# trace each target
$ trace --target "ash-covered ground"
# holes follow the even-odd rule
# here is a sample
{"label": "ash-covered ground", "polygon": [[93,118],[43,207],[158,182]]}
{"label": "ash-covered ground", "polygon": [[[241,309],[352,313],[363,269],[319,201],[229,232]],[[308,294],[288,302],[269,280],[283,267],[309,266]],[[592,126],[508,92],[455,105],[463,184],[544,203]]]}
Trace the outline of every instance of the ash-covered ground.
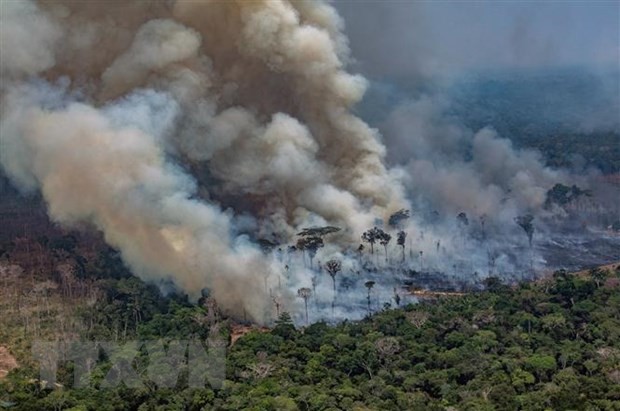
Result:
{"label": "ash-covered ground", "polygon": [[541,254],[545,260],[547,266],[551,269],[556,269],[563,268],[570,271],[584,269],[600,265],[613,263],[620,261],[620,234],[611,232],[597,232],[587,231],[581,235],[569,234],[556,235],[548,239],[537,246]]}

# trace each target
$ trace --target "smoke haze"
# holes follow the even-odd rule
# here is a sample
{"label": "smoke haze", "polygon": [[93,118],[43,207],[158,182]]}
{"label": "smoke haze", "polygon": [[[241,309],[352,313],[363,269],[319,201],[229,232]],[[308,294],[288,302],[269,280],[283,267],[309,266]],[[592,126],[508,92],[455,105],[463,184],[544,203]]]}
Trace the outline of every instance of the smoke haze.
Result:
{"label": "smoke haze", "polygon": [[[342,18],[332,5],[319,1],[144,1],[127,3],[23,0],[1,2],[1,97],[0,162],[5,172],[23,192],[41,191],[53,220],[68,226],[86,222],[100,230],[109,244],[121,251],[124,260],[136,275],[153,282],[170,281],[195,299],[207,287],[225,312],[263,322],[271,317],[273,293],[284,305],[300,307],[293,290],[311,284],[312,270],[305,267],[305,257],[268,254],[255,244],[265,237],[285,248],[303,227],[326,225],[342,227],[316,258],[343,258],[343,273],[359,272],[364,263],[353,256],[364,230],[386,221],[398,209],[414,209],[406,230],[415,238],[417,250],[439,269],[453,268],[467,255],[472,255],[471,272],[486,264],[486,251],[474,255],[476,246],[465,247],[454,237],[455,215],[462,211],[475,218],[488,217],[490,226],[513,225],[497,231],[512,234],[520,229],[512,222],[519,214],[542,212],[546,191],[556,183],[574,181],[567,172],[546,168],[537,152],[518,150],[489,127],[473,131],[446,117],[447,104],[439,93],[395,105],[382,124],[383,136],[353,113],[368,87],[366,78],[346,71],[354,58],[377,59],[350,52]],[[440,68],[425,59],[425,51],[393,64],[395,76],[425,79]],[[440,211],[443,222],[429,229],[427,214]],[[497,266],[514,271],[517,264],[506,253]],[[320,295],[330,294],[329,284],[319,284]],[[413,50],[422,50],[429,44],[422,38]],[[377,68],[363,71],[378,75]],[[354,298],[343,293],[342,301]]]}
{"label": "smoke haze", "polygon": [[[258,321],[264,319],[266,299],[255,292],[258,283],[279,270],[236,230],[234,204],[250,211],[261,230],[289,235],[305,224],[325,220],[348,228],[347,237],[354,239],[378,216],[383,217],[406,205],[401,185],[383,165],[384,149],[373,130],[348,111],[363,95],[366,80],[343,71],[347,51],[339,17],[330,6],[318,2],[139,2],[125,6],[57,1],[43,2],[2,2],[2,168],[24,190],[41,189],[53,220],[66,224],[83,221],[93,223],[122,254],[135,273],[149,280],[172,279],[178,287],[196,297],[207,286],[224,309],[240,315],[242,308]],[[207,164],[208,175],[190,176],[190,165]]]}

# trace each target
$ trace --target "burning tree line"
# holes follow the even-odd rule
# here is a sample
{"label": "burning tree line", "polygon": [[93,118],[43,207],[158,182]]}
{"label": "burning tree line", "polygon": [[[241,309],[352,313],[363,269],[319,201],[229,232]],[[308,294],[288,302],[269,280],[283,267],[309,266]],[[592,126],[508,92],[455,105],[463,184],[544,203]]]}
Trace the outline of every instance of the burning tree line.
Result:
{"label": "burning tree line", "polygon": [[[304,301],[306,322],[308,322],[308,303],[311,297],[316,294],[316,287],[318,283],[318,276],[324,269],[331,279],[334,296],[332,303],[332,311],[334,310],[337,293],[337,278],[342,269],[342,261],[337,258],[332,258],[323,264],[319,261],[318,266],[315,267],[314,260],[319,250],[324,247],[327,236],[339,232],[341,228],[333,226],[303,228],[297,235],[298,239],[295,244],[288,246],[286,250],[289,256],[300,251],[304,265],[308,268],[307,259],[309,263],[309,267],[314,273],[311,279],[312,288],[308,287],[302,287],[297,290],[297,296]],[[388,263],[388,246],[393,236],[382,229],[375,226],[364,232],[361,236],[362,241],[357,250],[359,254],[360,260],[365,249],[364,242],[370,246],[370,254],[375,256],[374,249],[375,244],[383,245],[385,252],[385,259]],[[269,254],[276,249],[280,260],[285,251],[276,242],[266,239],[259,239],[258,242],[264,253]],[[392,215],[389,220],[389,226],[393,228],[400,228],[403,221],[410,217],[410,211],[402,209]],[[396,235],[398,245],[402,248],[401,261],[405,262],[405,241],[408,234],[401,228]],[[371,292],[376,282],[369,280],[364,283],[367,293],[368,312],[371,313]],[[281,304],[278,298],[272,296],[278,316],[280,315],[280,308]],[[400,303],[400,297],[395,289],[395,302]],[[284,268],[287,273],[292,269],[286,264]]]}
{"label": "burning tree line", "polygon": [[[338,294],[337,279],[343,268],[343,262],[338,258],[332,258],[324,263],[315,263],[316,256],[320,249],[324,247],[329,236],[340,232],[341,228],[332,226],[302,228],[297,234],[298,238],[296,242],[286,248],[286,253],[290,256],[295,253],[300,253],[305,267],[309,267],[313,273],[311,279],[311,286],[300,287],[297,291],[297,297],[304,301],[305,318],[308,324],[308,303],[317,292],[316,288],[320,275],[324,271],[328,274],[331,280],[333,292],[332,309],[333,314]],[[368,261],[362,264],[364,252],[368,249],[369,256],[380,256],[379,252],[375,253],[376,246],[382,246],[386,264],[390,263],[388,248],[394,238],[396,244],[400,249],[399,264],[403,265],[407,261],[406,244],[408,233],[404,230],[405,223],[411,216],[410,210],[402,209],[390,215],[386,229],[374,226],[362,233],[357,251],[360,264],[364,270],[373,270],[367,264],[372,262]],[[515,218],[515,223],[522,228],[527,236],[529,245],[531,250],[534,231],[533,216],[528,214]],[[277,249],[277,255],[282,263],[285,251],[274,241],[260,239],[259,243],[267,255]],[[372,280],[366,280],[363,284],[367,291],[367,306],[368,314],[372,314],[371,305],[371,294],[376,282]],[[456,215],[456,223],[462,233],[470,223],[468,216],[464,211]],[[494,264],[495,256],[489,250],[488,254],[490,274]],[[272,295],[278,317],[280,315],[281,301]],[[396,305],[400,304],[401,298],[395,287],[392,299]],[[486,220],[483,215],[480,219],[483,235],[483,244],[486,238],[485,225]],[[284,266],[288,278],[291,269],[290,260]],[[422,265],[423,251],[419,251],[419,258]],[[437,241],[437,251],[440,247],[440,241]]]}

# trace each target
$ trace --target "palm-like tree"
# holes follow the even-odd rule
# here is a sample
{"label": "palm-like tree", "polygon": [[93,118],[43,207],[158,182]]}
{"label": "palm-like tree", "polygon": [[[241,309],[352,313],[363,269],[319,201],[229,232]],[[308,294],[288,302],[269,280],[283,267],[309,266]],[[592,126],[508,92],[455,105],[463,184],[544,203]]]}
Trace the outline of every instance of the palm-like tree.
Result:
{"label": "palm-like tree", "polygon": [[379,234],[381,230],[376,227],[372,227],[374,228],[370,229],[363,233],[361,237],[363,241],[369,243],[371,248],[371,254],[374,254],[374,244],[379,240],[380,234]]}
{"label": "palm-like tree", "polygon": [[387,247],[392,238],[391,235],[383,231],[382,230],[379,238],[380,244],[384,246],[386,263],[388,262],[388,254]]}
{"label": "palm-like tree", "polygon": [[336,259],[331,259],[333,260],[330,260],[325,264],[325,268],[328,273],[332,279],[334,294],[336,291],[336,283],[335,278],[338,272],[340,272],[342,267],[341,261],[340,261]]}
{"label": "palm-like tree", "polygon": [[532,249],[533,241],[534,227],[533,223],[534,217],[530,213],[525,215],[519,216],[515,218],[515,222],[522,228],[528,237],[529,249],[530,259],[529,257],[530,268],[530,272],[533,273],[533,253]]}
{"label": "palm-like tree", "polygon": [[297,242],[297,248],[302,250],[302,253],[307,250],[309,255],[310,263],[310,267],[312,270],[312,264],[313,260],[317,253],[318,249],[324,247],[324,242],[322,238],[315,236],[305,237],[300,238]]}

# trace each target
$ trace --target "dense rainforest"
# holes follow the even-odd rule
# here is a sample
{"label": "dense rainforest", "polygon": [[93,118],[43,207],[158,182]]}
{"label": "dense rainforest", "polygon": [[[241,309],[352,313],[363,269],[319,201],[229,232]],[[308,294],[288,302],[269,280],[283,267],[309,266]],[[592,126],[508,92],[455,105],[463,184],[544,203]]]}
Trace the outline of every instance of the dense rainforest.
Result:
{"label": "dense rainforest", "polygon": [[[126,357],[142,381],[134,387],[123,383],[105,388],[102,381],[123,354],[101,355],[92,367],[88,381],[77,387],[73,378],[74,365],[69,361],[59,364],[56,384],[50,387],[38,379],[37,363],[23,359],[24,363],[0,382],[0,408],[19,410],[399,410],[620,410],[620,266],[577,274],[558,271],[546,279],[510,287],[494,276],[485,280],[486,290],[461,296],[443,297],[401,307],[386,307],[360,321],[335,324],[317,323],[302,328],[293,324],[288,313],[282,313],[272,330],[253,328],[231,344],[231,332],[240,325],[222,317],[213,301],[205,296],[197,306],[178,296],[161,297],[158,289],[122,272],[99,285],[104,295],[93,304],[82,303],[70,314],[83,325],[75,337],[97,341],[169,341],[194,339],[203,342],[215,334],[227,340],[225,381],[218,386],[191,387],[183,368],[174,387],[161,388],[144,373],[149,361],[155,361],[142,349]],[[0,337],[10,339],[17,328],[3,328]],[[17,346],[25,342],[18,337],[12,341]],[[47,321],[45,312],[39,321]]]}

